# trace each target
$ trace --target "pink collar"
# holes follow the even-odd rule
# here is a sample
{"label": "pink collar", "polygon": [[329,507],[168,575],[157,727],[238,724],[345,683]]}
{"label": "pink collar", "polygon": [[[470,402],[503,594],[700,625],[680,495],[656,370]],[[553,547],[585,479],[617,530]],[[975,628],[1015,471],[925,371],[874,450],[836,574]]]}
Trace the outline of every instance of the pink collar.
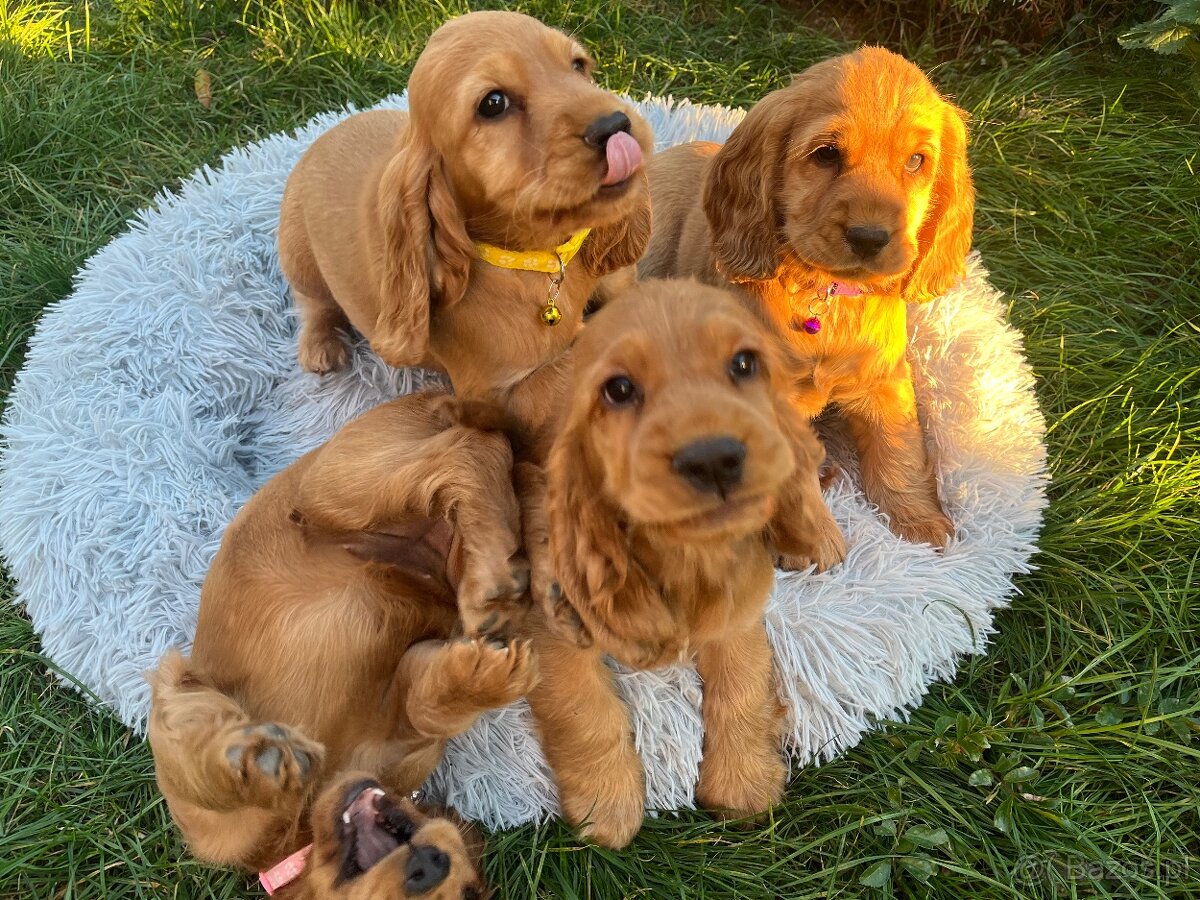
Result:
{"label": "pink collar", "polygon": [[304,870],[307,858],[312,848],[311,843],[297,851],[266,871],[259,873],[259,880],[268,895],[272,895],[280,888],[296,880]]}
{"label": "pink collar", "polygon": [[826,297],[839,296],[853,297],[862,295],[864,293],[861,288],[835,281],[831,282],[826,290]]}

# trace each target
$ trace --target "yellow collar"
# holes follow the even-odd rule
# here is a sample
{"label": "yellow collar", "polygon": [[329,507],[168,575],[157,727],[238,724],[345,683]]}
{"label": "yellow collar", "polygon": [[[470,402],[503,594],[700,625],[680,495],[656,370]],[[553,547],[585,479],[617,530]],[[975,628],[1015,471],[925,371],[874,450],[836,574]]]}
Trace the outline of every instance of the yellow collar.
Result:
{"label": "yellow collar", "polygon": [[482,242],[475,242],[476,249],[481,259],[494,266],[504,268],[539,272],[555,275],[559,275],[579,250],[590,229],[584,228],[574,234],[564,243],[556,247],[551,251],[513,251]]}

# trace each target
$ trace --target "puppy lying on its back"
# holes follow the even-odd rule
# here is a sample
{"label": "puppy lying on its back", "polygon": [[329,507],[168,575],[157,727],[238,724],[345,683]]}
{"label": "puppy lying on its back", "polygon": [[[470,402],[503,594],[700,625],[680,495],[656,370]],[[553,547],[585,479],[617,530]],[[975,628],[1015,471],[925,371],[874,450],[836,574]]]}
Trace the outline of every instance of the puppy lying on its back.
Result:
{"label": "puppy lying on its back", "polygon": [[396,366],[423,365],[448,372],[458,396],[496,399],[536,433],[545,426],[562,378],[550,364],[570,345],[598,276],[637,261],[650,234],[648,194],[640,161],[653,145],[648,126],[631,108],[592,82],[592,59],[576,41],[523,14],[493,11],[470,13],[438,28],[417,62],[409,83],[409,113],[379,110],[354,115],[321,136],[303,156],[288,180],[281,211],[279,246],[281,264],[303,316],[299,355],[303,368],[323,373],[346,365],[344,329],[352,324],[386,362]]}
{"label": "puppy lying on its back", "polygon": [[[308,897],[368,896],[352,885],[389,883],[394,896],[459,897],[479,879],[453,826],[427,821],[401,799],[420,786],[440,760],[447,739],[468,729],[483,710],[508,704],[525,693],[536,678],[529,645],[460,637],[456,590],[489,600],[493,618],[516,619],[524,608],[529,569],[518,553],[520,527],[509,443],[502,435],[470,427],[471,406],[443,393],[407,396],[370,410],[275,477],[254,495],[228,528],[203,586],[195,640],[190,659],[169,651],[149,678],[153,689],[149,734],[159,787],[193,854],[209,861],[260,870],[276,864],[316,838],[302,871]],[[384,793],[345,792],[347,772],[367,773]],[[423,888],[405,893],[404,881],[414,878]],[[458,892],[428,894],[444,882]]]}

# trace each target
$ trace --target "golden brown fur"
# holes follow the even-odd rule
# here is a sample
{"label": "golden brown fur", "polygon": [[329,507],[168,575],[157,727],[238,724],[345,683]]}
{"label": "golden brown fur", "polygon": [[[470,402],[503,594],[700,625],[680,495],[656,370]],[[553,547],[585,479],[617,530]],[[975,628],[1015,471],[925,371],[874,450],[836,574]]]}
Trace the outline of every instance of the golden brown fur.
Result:
{"label": "golden brown fur", "polygon": [[[372,409],[275,477],[256,493],[227,529],[203,587],[195,641],[190,660],[171,650],[150,677],[153,693],[149,732],[158,783],[192,851],[204,860],[253,868],[266,868],[309,841],[309,812],[315,793],[350,770],[367,771],[390,792],[402,796],[419,787],[440,759],[446,739],[467,730],[481,711],[511,702],[526,691],[536,678],[529,644],[451,638],[459,626],[455,592],[470,587],[479,601],[503,613],[508,605],[523,606],[529,572],[519,552],[519,512],[512,488],[512,455],[505,436],[468,427],[472,406],[443,394],[429,393],[402,398]],[[461,852],[448,837],[442,849],[452,856]],[[314,889],[308,896],[357,896]],[[325,817],[317,802],[318,841]]]}
{"label": "golden brown fur", "polygon": [[[542,678],[529,697],[566,817],[603,845],[623,847],[641,825],[644,802],[643,779],[626,714],[600,656],[605,652],[639,669],[694,658],[704,682],[705,749],[697,795],[702,805],[740,815],[762,812],[782,794],[785,772],[779,749],[778,708],[772,689],[771,656],[762,622],[776,552],[817,557],[842,540],[821,498],[817,472],[825,453],[808,425],[784,399],[790,374],[784,349],[728,291],[688,281],[642,283],[603,308],[583,331],[573,351],[575,369],[566,414],[550,455],[548,470],[548,534],[554,569],[591,645],[583,648],[559,636],[563,629],[536,618],[531,625]],[[611,392],[627,378],[637,393],[629,404],[614,403]],[[776,510],[797,529],[771,534],[767,526]]]}
{"label": "golden brown fur", "polygon": [[[828,404],[836,404],[847,420],[859,450],[865,490],[901,536],[942,547],[953,528],[941,509],[916,410],[906,348],[906,304],[939,296],[962,275],[972,231],[973,191],[966,156],[965,114],[943,99],[916,66],[881,48],[868,48],[815,65],[755,105],[723,146],[699,143],[682,145],[655,156],[649,167],[656,230],[638,271],[642,277],[693,276],[714,284],[732,282],[790,344],[805,366],[792,397],[805,416],[814,417]],[[824,312],[816,299],[833,280],[866,287],[865,297],[834,297]],[[888,242],[875,252],[856,252],[846,229],[876,229]],[[823,322],[819,334],[806,334],[799,325],[815,311]]]}
{"label": "golden brown fur", "polygon": [[[649,236],[649,204],[643,169],[618,184],[602,186],[608,166],[604,152],[584,140],[588,126],[621,111],[643,152],[651,151],[650,129],[634,111],[591,81],[591,60],[576,41],[522,14],[488,11],[453,19],[434,32],[409,81],[410,112],[372,111],[352,116],[320,137],[304,155],[288,180],[281,212],[279,248],[282,267],[303,316],[299,353],[302,367],[318,373],[343,367],[348,359],[341,330],[351,323],[385,361],[396,366],[424,364],[448,372],[459,396],[496,398],[536,433],[546,424],[563,375],[552,365],[576,334],[584,306],[599,276],[637,261]],[[548,328],[539,318],[550,288],[547,274],[496,268],[476,258],[473,240],[517,250],[550,250],[584,226],[593,229],[566,273],[558,303],[564,318]],[[482,98],[499,88],[512,102],[500,118],[484,119],[476,112]]]}

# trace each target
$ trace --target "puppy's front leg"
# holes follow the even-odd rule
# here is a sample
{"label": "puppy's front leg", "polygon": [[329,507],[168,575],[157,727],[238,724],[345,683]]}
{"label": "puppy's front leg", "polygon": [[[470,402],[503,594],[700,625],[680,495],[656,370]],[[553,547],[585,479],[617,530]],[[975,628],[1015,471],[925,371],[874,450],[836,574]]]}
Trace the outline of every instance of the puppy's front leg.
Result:
{"label": "puppy's front leg", "polygon": [[580,649],[553,636],[540,621],[531,629],[542,679],[528,696],[544,752],[554,773],[564,818],[574,826],[583,823],[582,836],[609,848],[624,848],[639,830],[644,816],[645,792],[642,765],[635,749],[629,716],[615,690],[612,674],[605,666],[598,651]]}
{"label": "puppy's front leg", "polygon": [[953,532],[953,525],[943,512],[937,493],[936,478],[926,450],[924,435],[919,422],[909,366],[906,361],[901,363],[892,379],[881,382],[852,402],[842,406],[859,454],[865,493],[888,516],[892,532],[914,543],[927,543],[940,550]]}
{"label": "puppy's front leg", "polygon": [[451,641],[427,640],[411,645],[401,658],[376,719],[386,727],[356,745],[346,765],[376,773],[385,784],[404,792],[416,789],[426,780],[443,757],[446,740],[467,731],[484,711],[508,705],[526,694],[536,681],[537,670],[529,641],[509,642],[465,638]]}
{"label": "puppy's front leg", "polygon": [[148,732],[158,779],[168,799],[178,798],[210,810],[228,810],[254,806],[275,809],[297,805],[322,766],[325,748],[284,724],[255,722],[237,701],[206,683],[177,651],[171,650],[160,661],[158,668],[147,676],[153,690]]}
{"label": "puppy's front leg", "polygon": [[699,804],[720,814],[740,817],[761,813],[781,799],[787,775],[779,747],[780,708],[772,686],[772,655],[761,619],[746,630],[727,639],[702,645],[697,656],[697,668],[703,683],[704,749],[696,795]]}

